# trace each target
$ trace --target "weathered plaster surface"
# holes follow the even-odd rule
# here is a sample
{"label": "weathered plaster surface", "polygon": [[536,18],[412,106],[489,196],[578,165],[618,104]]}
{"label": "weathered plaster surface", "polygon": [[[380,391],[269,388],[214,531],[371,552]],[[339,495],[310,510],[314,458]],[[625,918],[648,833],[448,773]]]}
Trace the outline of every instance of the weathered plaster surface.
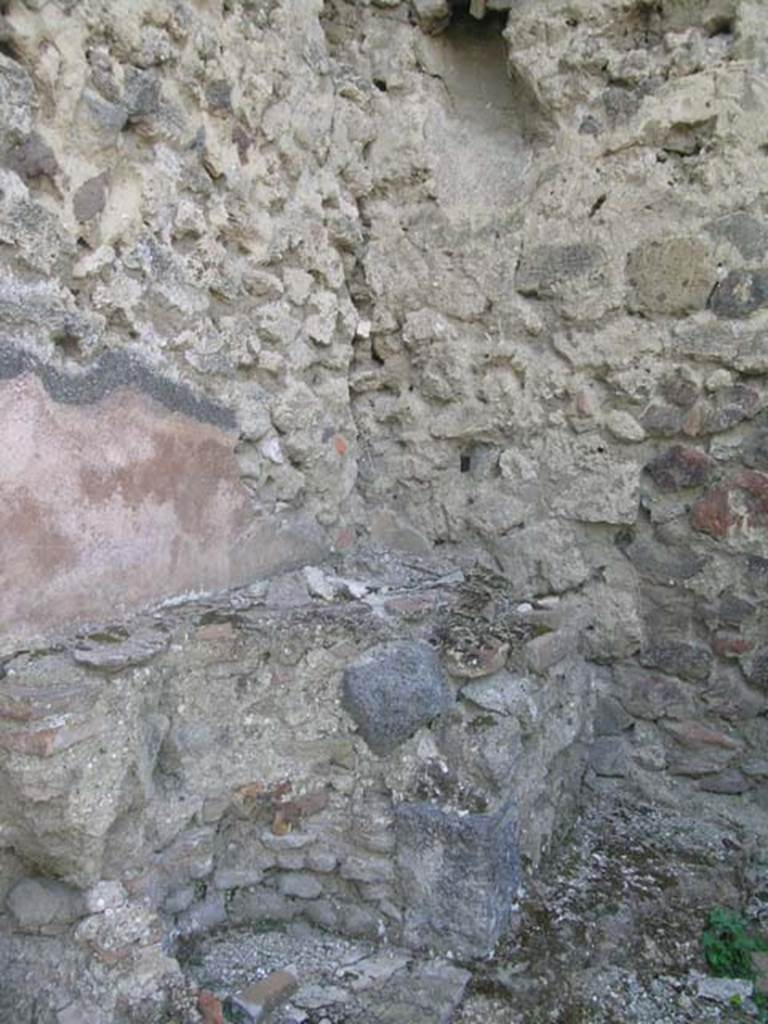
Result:
{"label": "weathered plaster surface", "polygon": [[118,386],[104,398],[88,404],[65,403],[33,373],[24,373],[0,384],[0,432],[5,448],[0,464],[0,535],[4,539],[0,575],[0,615],[5,627],[4,647],[53,627],[123,615],[140,605],[179,594],[204,592],[238,586],[266,572],[319,554],[310,532],[285,539],[279,522],[258,523],[234,457],[235,437],[210,424],[167,410],[139,391]]}

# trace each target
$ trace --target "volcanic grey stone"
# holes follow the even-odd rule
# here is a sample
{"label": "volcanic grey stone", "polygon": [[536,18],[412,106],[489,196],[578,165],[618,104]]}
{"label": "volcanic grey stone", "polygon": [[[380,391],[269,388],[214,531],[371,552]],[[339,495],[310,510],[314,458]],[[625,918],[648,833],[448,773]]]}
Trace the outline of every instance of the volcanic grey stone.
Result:
{"label": "volcanic grey stone", "polygon": [[768,304],[768,271],[760,270],[742,270],[731,271],[715,288],[710,301],[711,308],[719,318],[743,318]]}
{"label": "volcanic grey stone", "polygon": [[541,245],[526,251],[522,256],[516,275],[516,287],[521,294],[543,297],[554,297],[558,285],[568,279],[582,277],[599,266],[604,257],[603,251],[597,246],[584,243],[573,243],[562,245]]}
{"label": "volcanic grey stone", "polygon": [[231,84],[225,79],[218,79],[208,84],[206,91],[206,100],[211,110],[220,113],[232,112],[231,89]]}
{"label": "volcanic grey stone", "polygon": [[747,791],[755,784],[737,769],[728,769],[713,775],[707,775],[699,784],[699,788],[707,792],[731,795],[736,795]]}
{"label": "volcanic grey stone", "polygon": [[128,114],[124,105],[111,102],[94,92],[86,89],[82,98],[82,112],[105,145],[114,143],[120,133],[126,125]]}
{"label": "volcanic grey stone", "polygon": [[517,836],[517,815],[514,803],[510,801],[493,814],[463,814],[444,810],[430,802],[400,804],[395,811],[398,869],[406,907],[404,937],[407,944],[416,947],[427,947],[460,955],[480,956],[490,953],[510,919],[520,875]]}
{"label": "volcanic grey stone", "polygon": [[632,725],[633,720],[616,698],[605,694],[599,698],[596,704],[593,727],[596,736],[617,736]]}
{"label": "volcanic grey stone", "polygon": [[666,585],[672,580],[685,580],[697,575],[707,563],[707,558],[684,545],[667,545],[659,543],[654,540],[642,537],[631,539],[628,544],[618,544],[622,549],[640,575],[649,580]]}
{"label": "volcanic grey stone", "polygon": [[322,892],[322,885],[314,875],[306,872],[295,871],[281,874],[278,881],[279,891],[282,895],[307,899],[317,898]]}
{"label": "volcanic grey stone", "polygon": [[85,904],[81,893],[76,889],[57,880],[26,878],[15,884],[7,896],[7,906],[21,930],[31,932],[57,930],[77,920],[86,913]]}
{"label": "volcanic grey stone", "polygon": [[756,649],[751,659],[745,668],[746,675],[750,683],[761,690],[768,691],[768,645],[762,645]]}
{"label": "volcanic grey stone", "polygon": [[53,181],[60,168],[53,151],[37,132],[33,132],[26,140],[18,145],[10,154],[9,167],[27,181],[45,177]]}
{"label": "volcanic grey stone", "polygon": [[740,211],[719,218],[707,227],[709,232],[716,237],[725,239],[733,245],[745,260],[762,260],[768,251],[768,226],[756,218]]}
{"label": "volcanic grey stone", "polygon": [[679,676],[683,679],[701,681],[708,678],[712,663],[712,654],[705,648],[681,641],[668,640],[648,644],[641,652],[639,660],[644,667],[657,669],[666,674]]}
{"label": "volcanic grey stone", "polygon": [[128,111],[129,119],[132,120],[154,114],[158,111],[160,103],[160,83],[156,74],[152,71],[132,67],[127,70],[125,76],[125,92],[124,101]]}
{"label": "volcanic grey stone", "polygon": [[3,136],[0,142],[0,151],[4,151],[9,147],[19,144],[31,131],[34,112],[37,104],[35,87],[30,76],[19,63],[0,53],[0,122],[3,126]]}
{"label": "volcanic grey stone", "polygon": [[629,760],[624,742],[620,736],[603,736],[596,740],[590,752],[590,764],[597,775],[607,777],[623,777],[627,775],[629,767]]}
{"label": "volcanic grey stone", "polygon": [[84,182],[75,192],[73,198],[73,210],[76,220],[83,222],[90,220],[103,211],[106,200],[106,191],[108,175],[105,171]]}
{"label": "volcanic grey stone", "polygon": [[342,705],[355,722],[368,746],[376,754],[387,755],[422,727],[440,715],[447,708],[448,694],[437,655],[427,644],[416,642],[391,642],[377,645],[369,650],[344,672]]}
{"label": "volcanic grey stone", "polygon": [[749,467],[764,471],[768,469],[768,431],[764,430],[759,430],[747,437],[743,443],[741,451],[743,461]]}

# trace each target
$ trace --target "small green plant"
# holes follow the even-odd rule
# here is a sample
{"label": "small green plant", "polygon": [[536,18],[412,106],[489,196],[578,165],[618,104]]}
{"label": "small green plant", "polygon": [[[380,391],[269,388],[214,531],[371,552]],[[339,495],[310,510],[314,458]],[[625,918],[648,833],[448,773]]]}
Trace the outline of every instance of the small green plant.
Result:
{"label": "small green plant", "polygon": [[711,911],[701,938],[701,946],[710,971],[714,976],[723,977],[753,979],[755,973],[752,964],[752,953],[768,951],[768,941],[762,937],[751,932],[743,918],[736,912],[721,907]]}

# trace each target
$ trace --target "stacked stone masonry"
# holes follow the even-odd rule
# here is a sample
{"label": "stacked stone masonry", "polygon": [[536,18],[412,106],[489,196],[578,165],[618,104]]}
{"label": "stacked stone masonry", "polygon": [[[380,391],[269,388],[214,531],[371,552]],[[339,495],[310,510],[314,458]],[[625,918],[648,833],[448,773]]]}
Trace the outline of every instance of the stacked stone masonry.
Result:
{"label": "stacked stone masonry", "polygon": [[516,890],[568,827],[582,791],[629,788],[768,835],[768,211],[768,25],[762,0],[412,0],[4,0],[0,5],[0,858],[0,959],[11,964],[0,1012],[48,1022],[150,1020],[142,998],[180,983],[172,942],[218,925],[306,919],[325,929],[468,956],[485,953],[511,921]]}

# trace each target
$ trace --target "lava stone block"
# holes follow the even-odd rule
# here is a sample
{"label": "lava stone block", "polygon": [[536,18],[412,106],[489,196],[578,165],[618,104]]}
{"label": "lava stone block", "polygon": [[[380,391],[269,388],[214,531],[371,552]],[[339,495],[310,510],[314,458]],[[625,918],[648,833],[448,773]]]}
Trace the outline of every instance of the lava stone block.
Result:
{"label": "lava stone block", "polygon": [[388,755],[418,730],[439,716],[447,707],[449,696],[436,651],[423,642],[391,642],[373,646],[356,662],[348,667],[344,673],[342,704],[355,722],[368,747],[378,755]]}
{"label": "lava stone block", "polygon": [[481,956],[489,954],[510,921],[520,879],[517,814],[514,801],[510,800],[493,814],[472,814],[446,810],[431,802],[403,803],[395,809],[398,872],[405,901],[405,942],[410,946],[439,950],[459,956]]}

